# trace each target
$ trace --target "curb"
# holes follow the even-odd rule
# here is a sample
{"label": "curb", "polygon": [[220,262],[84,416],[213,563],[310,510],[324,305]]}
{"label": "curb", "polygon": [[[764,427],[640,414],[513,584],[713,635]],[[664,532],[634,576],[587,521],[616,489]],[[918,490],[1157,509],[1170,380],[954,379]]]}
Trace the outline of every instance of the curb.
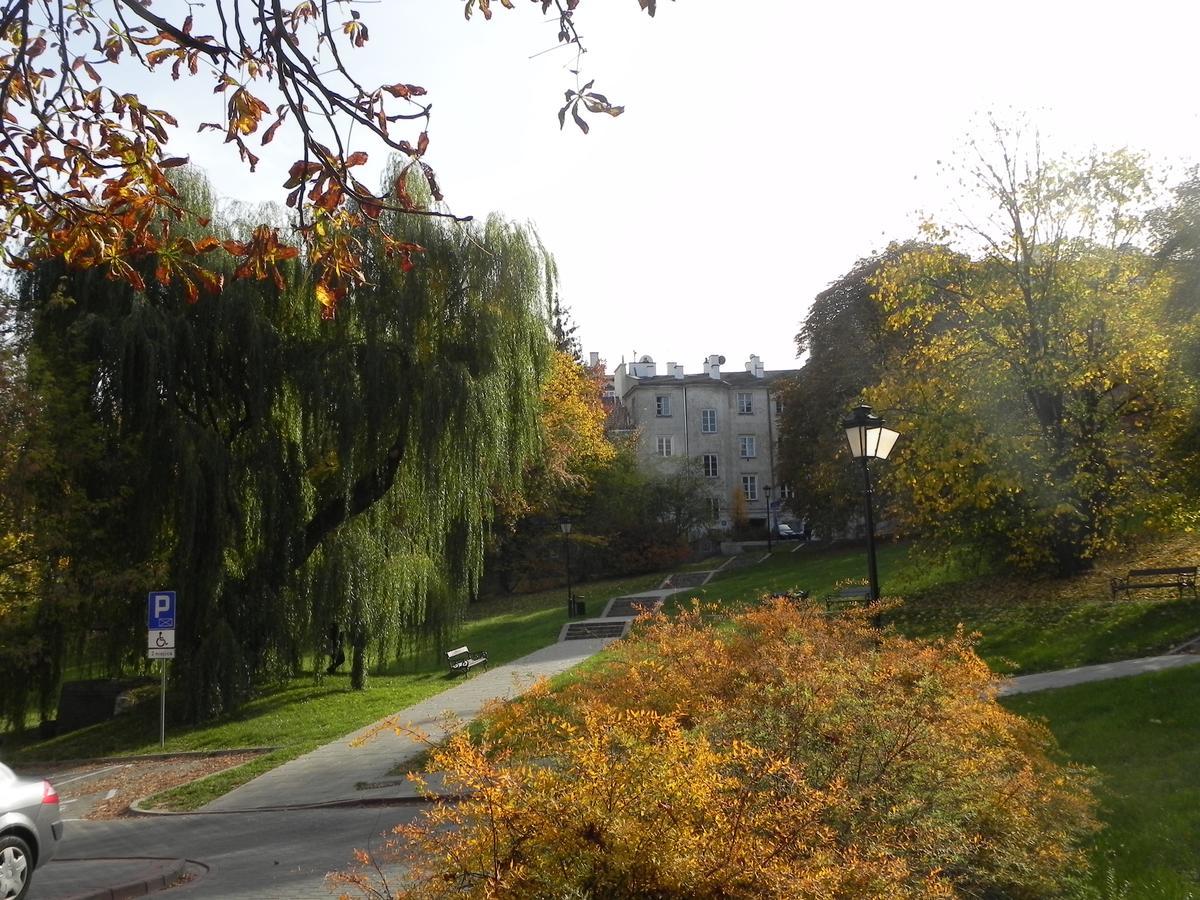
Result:
{"label": "curb", "polygon": [[[151,878],[134,880],[110,887],[97,889],[92,891],[71,895],[63,900],[127,900],[170,888],[174,882],[182,876],[189,863],[187,859],[173,859],[169,867],[161,873]],[[95,862],[97,859],[56,858],[54,862]],[[162,858],[144,858],[160,861]],[[127,858],[103,858],[107,860]],[[137,857],[129,859],[143,859]]]}
{"label": "curb", "polygon": [[212,750],[203,750],[163,752],[148,754],[67,759],[43,759],[30,762],[10,762],[9,764],[24,769],[45,765],[70,766],[97,763],[139,762],[184,757],[184,758],[215,757],[255,752],[267,753],[282,749],[278,747],[247,747]]}
{"label": "curb", "polygon": [[404,796],[373,798],[350,798],[302,804],[278,805],[221,810],[203,810],[179,811],[144,809],[139,808],[140,800],[130,805],[128,812],[140,817],[173,816],[212,816],[235,815],[254,813],[296,811],[326,809],[342,809],[420,805],[425,805],[437,802],[460,802],[464,795],[456,794],[439,794],[423,796]]}

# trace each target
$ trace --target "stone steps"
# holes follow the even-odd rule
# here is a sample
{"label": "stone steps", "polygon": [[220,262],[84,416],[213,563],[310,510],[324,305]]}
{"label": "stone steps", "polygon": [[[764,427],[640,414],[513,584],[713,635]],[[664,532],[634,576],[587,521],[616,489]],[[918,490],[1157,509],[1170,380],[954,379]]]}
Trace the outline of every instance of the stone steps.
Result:
{"label": "stone steps", "polygon": [[624,636],[630,625],[630,619],[608,620],[601,619],[567,623],[560,632],[559,641],[583,640],[592,639],[616,639]]}
{"label": "stone steps", "polygon": [[664,600],[660,597],[634,597],[617,597],[610,601],[602,614],[604,618],[611,618],[615,617],[632,618],[643,612],[656,612],[662,605]]}

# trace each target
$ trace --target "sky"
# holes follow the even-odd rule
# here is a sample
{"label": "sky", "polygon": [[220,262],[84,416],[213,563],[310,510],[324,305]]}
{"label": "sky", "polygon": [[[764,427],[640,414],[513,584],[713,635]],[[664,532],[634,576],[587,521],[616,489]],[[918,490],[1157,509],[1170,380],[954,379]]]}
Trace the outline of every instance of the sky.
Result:
{"label": "sky", "polygon": [[[559,263],[562,299],[572,313],[584,351],[597,351],[611,366],[644,354],[696,373],[708,354],[723,354],[735,370],[754,352],[772,369],[797,367],[795,338],[812,298],[862,258],[913,235],[925,214],[943,218],[965,201],[947,167],[992,115],[1007,121],[1023,116],[1038,127],[1045,147],[1064,152],[1130,147],[1177,173],[1200,158],[1200,111],[1194,72],[1200,5],[1150,0],[1136,5],[1068,0],[994,3],[931,0],[804,3],[787,0],[661,0],[653,20],[639,10],[637,0],[581,0],[576,17],[584,41],[583,78],[627,110],[620,118],[591,117],[588,136],[556,121],[564,90],[575,85],[576,53],[556,46],[557,22],[527,0],[465,22],[462,0],[385,0],[360,6],[372,39],[347,60],[362,82],[422,84],[434,106],[429,155],[453,212],[531,221]],[[143,92],[185,114],[172,147],[206,169],[223,195],[253,202],[281,199],[283,172],[292,159],[282,131],[254,177],[219,142],[195,136],[193,123],[217,116],[221,99],[208,86],[160,81]],[[384,156],[375,150],[367,171],[376,179]],[[161,0],[154,8],[164,14],[181,0]]]}

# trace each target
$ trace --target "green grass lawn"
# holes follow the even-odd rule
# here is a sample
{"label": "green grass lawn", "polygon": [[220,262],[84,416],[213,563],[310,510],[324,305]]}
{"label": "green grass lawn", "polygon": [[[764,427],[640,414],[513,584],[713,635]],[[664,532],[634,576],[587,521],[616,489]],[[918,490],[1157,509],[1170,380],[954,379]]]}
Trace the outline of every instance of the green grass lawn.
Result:
{"label": "green grass lawn", "polygon": [[[951,634],[959,624],[981,635],[977,651],[999,672],[1028,673],[1163,653],[1200,633],[1200,600],[1176,597],[1172,591],[1147,592],[1113,602],[1108,588],[1109,576],[1132,566],[1129,557],[1117,560],[1075,579],[1028,579],[1017,576],[984,575],[916,554],[908,544],[883,544],[877,553],[882,594],[903,599],[903,603],[884,617],[884,622],[915,638]],[[676,608],[693,596],[732,607],[756,601],[765,593],[807,589],[815,599],[833,591],[838,582],[866,580],[865,550],[849,548],[826,550],[808,546],[793,554],[790,547],[760,564],[727,568],[708,584],[679,595],[668,608]],[[1200,550],[1176,547],[1142,552],[1178,558],[1200,556]]]}
{"label": "green grass lawn", "polygon": [[1200,896],[1200,782],[1195,775],[1200,769],[1200,665],[1170,671],[1004,699],[1004,705],[1024,716],[1044,718],[1058,740],[1066,759],[1094,767],[1100,775],[1100,814],[1107,827],[1095,839],[1094,851],[1097,886],[1104,897],[1127,897],[1133,900],[1179,900]]}
{"label": "green grass lawn", "polygon": [[[814,598],[830,592],[839,581],[858,580],[865,582],[867,572],[864,551],[856,549],[823,550],[814,545],[794,549],[796,544],[780,543],[766,561],[752,565],[728,566],[704,586],[691,589],[673,599],[676,606],[692,597],[734,606],[755,602],[765,594],[807,589]],[[898,572],[909,569],[908,547],[889,543],[879,548],[878,561],[881,584],[896,585]],[[756,559],[766,553],[748,553]]]}
{"label": "green grass lawn", "polygon": [[[200,782],[195,788],[174,792],[191,809],[273,767],[454,685],[439,651],[433,651],[414,661],[398,662],[369,677],[366,691],[352,691],[346,674],[323,676],[319,683],[310,674],[267,688],[234,714],[217,721],[189,727],[168,722],[165,752],[275,746],[278,750],[247,765]],[[486,649],[493,664],[505,663],[554,642],[565,619],[565,592],[557,590],[519,596],[487,599],[471,608],[457,639],[475,649]],[[144,703],[125,716],[46,741],[37,740],[35,733],[0,735],[0,750],[6,760],[22,764],[159,752],[158,703]],[[656,587],[663,574],[586,583],[579,591],[596,613],[609,597]]]}

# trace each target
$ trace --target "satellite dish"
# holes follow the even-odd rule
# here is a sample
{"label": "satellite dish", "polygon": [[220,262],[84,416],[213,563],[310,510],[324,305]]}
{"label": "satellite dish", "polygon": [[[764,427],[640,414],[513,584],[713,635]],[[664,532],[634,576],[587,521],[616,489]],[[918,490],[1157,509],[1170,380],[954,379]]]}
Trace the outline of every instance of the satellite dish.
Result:
{"label": "satellite dish", "polygon": [[722,365],[726,364],[726,356],[722,355],[718,357],[718,363]]}

